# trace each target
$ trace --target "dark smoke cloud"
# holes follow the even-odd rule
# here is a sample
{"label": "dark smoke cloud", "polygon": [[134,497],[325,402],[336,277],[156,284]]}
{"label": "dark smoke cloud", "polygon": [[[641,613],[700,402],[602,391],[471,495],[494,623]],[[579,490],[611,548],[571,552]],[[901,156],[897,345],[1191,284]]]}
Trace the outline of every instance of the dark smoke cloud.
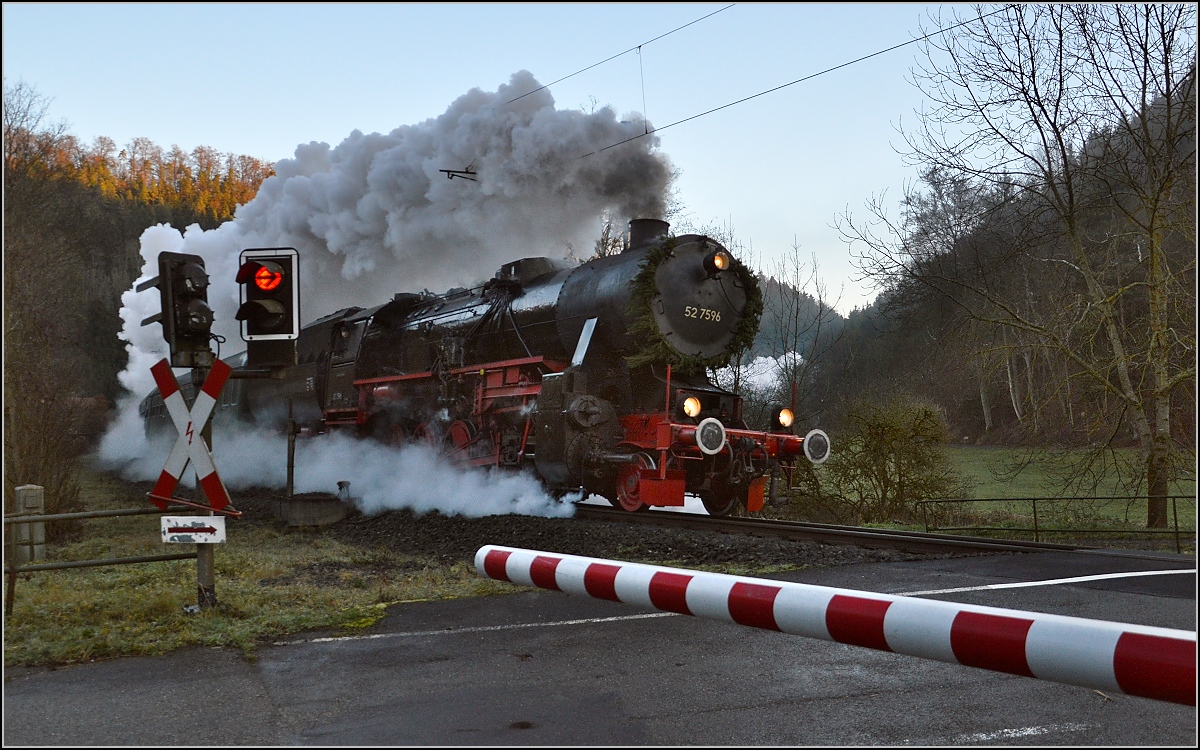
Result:
{"label": "dark smoke cloud", "polygon": [[[355,132],[335,148],[312,142],[276,166],[278,177],[265,183],[254,201],[239,210],[236,221],[248,238],[259,237],[297,247],[304,261],[308,287],[320,295],[313,311],[342,305],[324,301],[330,290],[339,293],[366,286],[377,297],[426,287],[435,291],[488,278],[503,262],[530,255],[565,255],[590,250],[605,210],[625,218],[662,215],[670,174],[670,163],[652,150],[655,140],[650,136],[598,154],[592,152],[645,131],[642,123],[620,123],[611,108],[590,113],[556,109],[548,89],[509,103],[511,99],[540,85],[528,72],[520,72],[494,93],[474,89],[453,102],[444,114],[419,124],[400,127],[385,135]],[[448,178],[440,169],[462,170],[470,166],[478,181]]]}
{"label": "dark smoke cloud", "polygon": [[[510,101],[541,86],[531,74],[521,70],[493,92],[474,89],[459,97],[440,116],[384,134],[354,132],[335,147],[315,142],[297,146],[293,157],[276,163],[276,175],[264,182],[254,200],[239,208],[234,220],[208,232],[192,225],[183,233],[165,225],[149,228],[142,236],[143,275],[134,285],[157,274],[157,255],[164,251],[194,253],[204,258],[210,277],[209,300],[214,312],[214,332],[227,340],[224,357],[243,348],[234,316],[238,303],[235,275],[240,250],[265,247],[296,247],[300,257],[302,321],[306,322],[352,304],[364,307],[385,302],[393,293],[474,285],[492,276],[502,263],[527,256],[586,257],[600,232],[602,215],[623,219],[663,216],[672,168],[652,135],[603,151],[599,149],[645,133],[646,125],[639,114],[624,122],[607,106],[591,113],[557,109],[548,89]],[[101,454],[114,462],[129,454],[141,440],[133,405],[154,387],[148,368],[167,353],[159,325],[141,326],[141,320],[158,312],[159,298],[153,290],[136,294],[132,288],[122,296],[122,315],[130,365],[119,377],[130,394]],[[449,179],[440,169],[462,170],[470,166],[477,180]]]}
{"label": "dark smoke cloud", "polygon": [[[259,247],[295,247],[300,255],[304,322],[351,305],[368,306],[386,301],[393,293],[474,285],[492,276],[502,263],[527,256],[587,257],[606,213],[621,219],[663,216],[672,167],[651,135],[599,153],[599,149],[646,132],[640,115],[625,123],[607,106],[592,113],[557,109],[547,88],[510,103],[513,98],[540,86],[530,73],[521,71],[492,93],[475,88],[457,99],[438,117],[384,134],[354,132],[336,147],[314,142],[297,147],[293,158],[282,160],[251,202],[239,208],[234,220],[208,232],[195,225],[182,234],[164,224],[147,230],[142,239],[143,280],[157,274],[157,255],[164,250],[202,255],[211,278],[209,301],[214,310],[214,331],[242,348],[234,315],[238,301],[234,277],[240,250]],[[140,327],[141,320],[159,311],[156,292],[135,293],[132,289],[122,297],[123,339],[131,343],[131,364],[121,381],[139,396],[153,388],[147,368],[165,352],[159,326]],[[471,166],[478,180],[450,179],[439,170]]]}

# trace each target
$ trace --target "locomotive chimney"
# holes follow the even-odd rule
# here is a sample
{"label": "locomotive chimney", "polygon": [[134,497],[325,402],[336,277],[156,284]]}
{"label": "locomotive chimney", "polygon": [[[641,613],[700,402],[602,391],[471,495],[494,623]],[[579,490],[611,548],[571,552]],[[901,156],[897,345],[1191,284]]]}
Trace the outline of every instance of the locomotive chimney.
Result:
{"label": "locomotive chimney", "polygon": [[629,220],[629,239],[628,250],[636,249],[667,236],[669,228],[669,223],[658,219],[641,218]]}

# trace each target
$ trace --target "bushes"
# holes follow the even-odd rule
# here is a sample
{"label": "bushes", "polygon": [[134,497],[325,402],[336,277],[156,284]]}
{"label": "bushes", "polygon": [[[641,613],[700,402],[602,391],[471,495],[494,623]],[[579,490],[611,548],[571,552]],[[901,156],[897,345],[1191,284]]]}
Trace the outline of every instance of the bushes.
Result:
{"label": "bushes", "polygon": [[[20,366],[29,364],[10,356],[5,365],[4,438],[5,513],[15,511],[15,487],[27,484],[41,485],[45,490],[45,513],[52,514],[79,510],[80,487],[75,460],[84,448],[84,440],[80,430],[86,410],[82,402],[62,390],[56,390],[57,382],[43,371]],[[61,535],[69,535],[73,528],[70,524],[56,523],[47,526],[47,542]]]}
{"label": "bushes", "polygon": [[971,490],[967,480],[951,468],[950,460],[943,448],[950,435],[940,408],[906,393],[877,399],[862,399],[849,408],[844,433],[833,437],[834,444],[830,459],[819,469],[803,464],[793,475],[793,484],[799,491],[792,504],[804,507],[806,516],[819,520],[821,516],[840,523],[911,522],[915,517],[915,503],[919,500],[970,496]]}

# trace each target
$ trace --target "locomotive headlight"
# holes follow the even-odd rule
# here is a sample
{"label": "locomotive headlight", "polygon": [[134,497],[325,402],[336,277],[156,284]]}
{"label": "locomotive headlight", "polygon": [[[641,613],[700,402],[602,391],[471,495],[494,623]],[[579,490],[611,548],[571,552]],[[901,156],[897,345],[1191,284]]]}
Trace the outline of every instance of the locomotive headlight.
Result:
{"label": "locomotive headlight", "polygon": [[707,255],[704,259],[703,263],[706,273],[710,276],[714,277],[722,271],[726,270],[732,266],[732,258],[728,252],[724,250],[715,250]]}
{"label": "locomotive headlight", "polygon": [[682,410],[687,416],[693,418],[698,416],[701,410],[701,402],[696,396],[689,396],[683,401]]}
{"label": "locomotive headlight", "polygon": [[794,422],[794,414],[789,408],[778,406],[773,409],[771,423],[772,431],[789,431]]}
{"label": "locomotive headlight", "polygon": [[726,441],[726,435],[724,426],[718,419],[710,417],[701,421],[696,428],[695,439],[700,450],[707,455],[714,455],[718,453],[724,448]]}

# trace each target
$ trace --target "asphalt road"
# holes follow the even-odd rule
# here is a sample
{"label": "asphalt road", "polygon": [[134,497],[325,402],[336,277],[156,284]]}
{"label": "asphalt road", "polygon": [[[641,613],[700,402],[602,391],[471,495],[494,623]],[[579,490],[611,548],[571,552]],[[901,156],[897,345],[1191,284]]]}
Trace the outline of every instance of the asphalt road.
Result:
{"label": "asphalt road", "polygon": [[[617,603],[531,590],[505,596],[397,605],[369,632],[348,637],[320,632],[259,648],[252,660],[227,649],[192,649],[157,658],[131,658],[58,669],[5,670],[3,745],[742,745],[1021,745],[1196,746],[1197,712],[1194,708],[678,615],[645,611]],[[1124,572],[1193,568],[1194,557],[1171,561],[1061,553],[1035,553],[876,564],[798,571],[778,578],[890,594],[962,588],[930,598],[1196,631],[1196,575],[1143,576],[1001,589],[975,589],[988,584]]]}

